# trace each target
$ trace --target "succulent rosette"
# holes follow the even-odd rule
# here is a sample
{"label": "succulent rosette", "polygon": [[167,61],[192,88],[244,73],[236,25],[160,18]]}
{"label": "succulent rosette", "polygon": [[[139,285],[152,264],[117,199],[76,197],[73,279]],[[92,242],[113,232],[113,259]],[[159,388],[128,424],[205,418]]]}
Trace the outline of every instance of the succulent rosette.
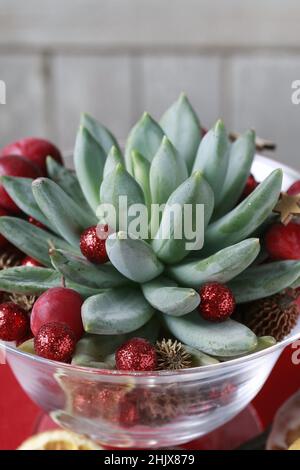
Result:
{"label": "succulent rosette", "polygon": [[[9,196],[22,211],[42,224],[44,228],[33,225],[22,219],[6,216],[0,217],[0,233],[28,256],[37,260],[45,267],[25,266],[10,268],[0,272],[0,289],[8,292],[38,295],[50,288],[60,286],[62,275],[67,287],[75,290],[85,299],[81,312],[85,334],[78,344],[72,361],[77,364],[113,368],[112,355],[118,347],[130,338],[141,337],[155,343],[161,327],[189,348],[217,358],[229,359],[255,351],[259,344],[257,336],[245,325],[231,318],[216,322],[205,320],[199,311],[201,286],[208,283],[226,284],[233,294],[237,305],[272,296],[288,287],[300,285],[300,262],[291,260],[262,264],[256,263],[260,252],[260,238],[281,193],[282,169],[275,170],[244,199],[239,203],[249,176],[255,153],[255,133],[249,129],[232,144],[222,121],[218,121],[212,129],[202,136],[200,122],[186,96],[182,94],[157,123],[147,112],[130,131],[124,154],[114,136],[104,127],[87,114],[82,115],[74,152],[75,174],[50,157],[46,158],[48,178],[35,179],[4,176],[1,181]],[[129,205],[140,204],[148,208],[147,230],[154,226],[151,204],[165,204],[155,235],[146,239],[134,237],[120,228],[120,219],[105,242],[108,262],[98,265],[87,260],[80,251],[80,236],[88,228],[103,222],[98,207],[105,203],[114,206],[120,217],[119,196],[126,196],[128,203],[127,219],[133,220]],[[204,246],[200,249],[191,251],[187,249],[188,238],[176,238],[175,233],[182,216],[168,218],[168,209],[172,204],[192,206],[192,213],[198,204],[204,205]],[[165,228],[170,224],[170,237],[164,238]]]}

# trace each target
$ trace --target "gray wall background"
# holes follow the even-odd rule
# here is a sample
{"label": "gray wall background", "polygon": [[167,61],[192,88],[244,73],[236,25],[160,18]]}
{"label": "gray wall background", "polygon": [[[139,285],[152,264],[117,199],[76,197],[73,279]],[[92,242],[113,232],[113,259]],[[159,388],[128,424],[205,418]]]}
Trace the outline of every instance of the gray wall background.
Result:
{"label": "gray wall background", "polygon": [[300,107],[291,103],[291,82],[300,78],[300,2],[296,0],[54,0],[0,0],[0,79],[5,80],[7,87],[7,105],[0,105],[0,145],[26,135],[44,136],[54,140],[63,150],[72,148],[81,111],[88,111],[112,129],[119,139],[124,139],[132,125],[145,109],[158,119],[163,111],[176,98],[180,91],[186,91],[204,126],[210,127],[218,117],[223,117],[229,130],[240,131],[253,126],[259,135],[276,142],[279,146],[274,157],[300,169]]}

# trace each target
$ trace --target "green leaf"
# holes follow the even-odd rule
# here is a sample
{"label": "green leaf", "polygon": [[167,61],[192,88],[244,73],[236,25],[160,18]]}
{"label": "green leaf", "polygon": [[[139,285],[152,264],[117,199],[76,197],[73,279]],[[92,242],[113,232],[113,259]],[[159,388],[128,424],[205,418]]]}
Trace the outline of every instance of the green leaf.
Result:
{"label": "green leaf", "polygon": [[[0,289],[7,292],[24,294],[25,295],[38,295],[53,287],[62,286],[62,276],[52,269],[37,267],[31,267],[21,266],[2,270],[0,272]],[[75,290],[84,297],[88,297],[99,292],[99,288],[97,290],[82,286],[78,284],[66,281],[66,286]]]}
{"label": "green leaf", "polygon": [[74,161],[77,177],[84,195],[86,199],[93,211],[96,211],[99,204],[99,190],[103,175],[103,171],[106,158],[106,154],[102,148],[87,130],[81,126],[77,135],[74,153]]}
{"label": "green leaf", "polygon": [[183,317],[173,317],[169,315],[164,315],[164,322],[174,336],[187,345],[193,347],[213,356],[217,356],[230,357],[252,351],[257,345],[257,339],[253,332],[245,326],[231,319],[221,323],[214,323],[204,320],[199,313],[195,311]]}
{"label": "green leaf", "polygon": [[82,318],[85,331],[89,333],[98,334],[121,334],[136,330],[149,321],[155,311],[146,301],[140,291],[136,289],[126,288],[121,288],[105,292],[91,297],[85,301],[82,307]]}
{"label": "green leaf", "polygon": [[216,205],[220,201],[221,193],[227,171],[229,152],[229,144],[226,130],[223,123],[220,119],[215,125],[203,138],[200,144],[192,171],[201,170],[204,176],[213,189],[215,196],[215,201]]}
{"label": "green leaf", "polygon": [[108,256],[111,262],[116,268],[120,272],[129,279],[136,282],[143,283],[148,281],[161,274],[164,268],[160,261],[157,258],[150,245],[140,239],[134,238],[126,233],[124,232],[119,232],[109,236],[106,242],[106,247]]}
{"label": "green leaf", "polygon": [[162,117],[160,123],[163,130],[176,148],[182,160],[185,161],[187,167],[190,173],[193,166],[194,161],[201,138],[201,129],[199,120],[188,99],[183,92],[179,97],[179,98],[165,113]]}
{"label": "green leaf", "polygon": [[171,142],[165,137],[164,137],[160,146],[152,161],[150,171],[150,183],[152,202],[154,204],[162,204],[166,203],[171,194],[177,189],[177,187],[187,179],[188,174],[185,162],[178,154]]}
{"label": "green leaf", "polygon": [[107,155],[113,146],[119,150],[119,146],[117,140],[110,131],[90,115],[84,112],[81,116],[81,125],[88,130],[91,135],[97,142],[102,148]]}
{"label": "green leaf", "polygon": [[269,216],[277,202],[280,194],[282,182],[282,170],[280,169],[274,171],[244,200],[234,209],[220,219],[210,225],[207,230],[205,237],[205,246],[204,251],[206,255],[236,243],[246,238],[264,223]]}
{"label": "green leaf", "polygon": [[155,309],[172,316],[182,316],[194,310],[199,305],[200,301],[199,295],[195,290],[190,288],[178,287],[173,281],[160,277],[142,285],[142,290],[146,299]]}
{"label": "green leaf", "polygon": [[279,261],[249,268],[228,284],[232,290],[238,303],[243,303],[253,301],[262,298],[268,297],[279,292],[292,285],[300,276],[300,261]]}
{"label": "green leaf", "polygon": [[34,180],[29,178],[6,176],[2,176],[0,179],[5,189],[13,200],[21,210],[27,214],[40,222],[45,226],[56,233],[56,229],[42,212],[36,202],[32,192],[32,183]]}
{"label": "green leaf", "polygon": [[75,173],[71,170],[66,168],[51,157],[47,157],[46,163],[47,165],[47,173],[50,179],[51,179],[56,183],[80,206],[92,216],[95,216],[91,209],[84,196]]}
{"label": "green leaf", "polygon": [[68,251],[74,251],[71,246],[56,236],[21,219],[13,217],[4,216],[0,218],[0,233],[14,245],[27,255],[39,261],[46,266],[52,267],[48,252],[49,248],[49,241],[58,248],[64,249]]}
{"label": "green leaf", "polygon": [[[187,216],[186,223],[189,221],[194,233],[200,234],[200,228],[204,229],[208,223],[213,211],[214,203],[214,198],[213,191],[200,172],[196,172],[180,185],[169,198],[164,211],[159,229],[152,242],[152,246],[159,259],[168,264],[173,264],[182,260],[189,252],[187,244],[194,240],[187,240],[185,230],[183,230],[184,224],[184,213],[185,205],[190,205],[192,212]],[[204,205],[204,221],[195,215],[200,204]],[[201,227],[198,226],[201,222]]]}
{"label": "green leaf", "polygon": [[191,355],[192,358],[192,362],[191,367],[202,367],[204,366],[218,364],[220,361],[217,359],[206,354],[199,350],[186,345],[183,345],[187,353]]}
{"label": "green leaf", "polygon": [[244,271],[248,266],[254,262],[258,255],[260,250],[260,244],[258,239],[247,239],[237,244],[229,247],[220,251],[205,259],[184,262],[174,266],[167,267],[167,274],[178,282],[179,284],[197,289],[206,282],[213,282],[226,283]]}
{"label": "green leaf", "polygon": [[148,160],[143,157],[140,153],[136,151],[132,151],[132,173],[135,179],[138,183],[143,191],[145,203],[147,207],[148,211],[151,211],[151,196],[149,176],[150,168],[150,164]]}
{"label": "green leaf", "polygon": [[56,183],[47,178],[38,178],[33,182],[32,187],[33,194],[40,208],[63,238],[76,247],[79,247],[80,236],[84,229],[94,224],[95,220],[75,203]]}
{"label": "green leaf", "polygon": [[160,145],[162,139],[164,135],[163,131],[157,123],[152,118],[148,113],[144,113],[142,117],[132,129],[130,132],[126,145],[125,157],[126,167],[129,172],[132,173],[132,167],[131,154],[133,150],[135,150],[142,154],[149,162],[151,162]]}
{"label": "green leaf", "polygon": [[214,213],[214,218],[217,219],[234,207],[240,198],[247,181],[252,165],[256,149],[255,144],[255,131],[249,130],[239,137],[232,145],[230,151],[228,168],[223,188],[221,192],[219,204]]}
{"label": "green leaf", "polygon": [[128,280],[119,273],[113,266],[108,263],[100,265],[96,265],[91,263],[85,259],[63,250],[59,250],[51,248],[50,252],[50,256],[52,263],[56,270],[62,274],[67,279],[82,285],[94,288],[103,289],[123,286],[128,284]]}
{"label": "green leaf", "polygon": [[119,164],[123,164],[124,163],[122,154],[120,150],[116,147],[112,147],[109,153],[108,154],[104,167],[103,174],[103,178],[104,178],[108,175],[113,171],[114,171],[116,167]]}
{"label": "green leaf", "polygon": [[[97,215],[101,221],[104,219],[112,229],[116,230],[121,229],[126,231],[131,221],[137,217],[129,214],[129,209],[134,204],[139,204],[144,205],[144,198],[142,189],[130,174],[125,170],[121,164],[118,164],[113,172],[107,175],[103,181],[101,186],[100,193],[101,205],[98,206]],[[106,218],[103,215],[103,205],[107,205],[115,207],[116,217],[115,221],[113,215],[108,214]],[[122,204],[120,200],[122,196],[126,198],[125,205]]]}

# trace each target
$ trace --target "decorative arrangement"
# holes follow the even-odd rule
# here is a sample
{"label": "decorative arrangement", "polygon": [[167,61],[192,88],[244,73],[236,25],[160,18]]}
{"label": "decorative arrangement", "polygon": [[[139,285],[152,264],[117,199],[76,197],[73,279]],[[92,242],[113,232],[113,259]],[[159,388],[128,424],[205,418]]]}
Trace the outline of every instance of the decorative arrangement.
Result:
{"label": "decorative arrangement", "polygon": [[[295,183],[287,193],[281,193],[282,170],[275,170],[262,182],[257,182],[251,172],[256,146],[255,133],[251,130],[233,138],[229,136],[222,121],[218,121],[212,129],[204,132],[194,110],[184,94],[165,112],[159,124],[146,112],[129,133],[124,156],[113,134],[89,115],[82,115],[74,152],[75,173],[63,166],[60,151],[50,143],[40,139],[24,139],[2,149],[0,160],[0,207],[1,257],[0,286],[3,296],[0,306],[0,340],[15,341],[19,348],[48,359],[90,367],[133,372],[175,370],[217,364],[269,347],[289,334],[298,320],[297,289],[300,285],[300,228],[297,218],[300,213],[300,182]],[[174,235],[183,215],[168,219],[168,209],[172,204],[193,206],[204,205],[204,246],[191,252],[186,245],[189,240],[186,234],[180,240]],[[127,197],[128,203],[144,205],[148,209],[147,234],[154,225],[152,204],[166,204],[153,238],[138,238],[121,229],[121,215],[132,221],[130,209],[119,208],[121,196]],[[137,410],[137,390],[118,397],[118,405],[132,426],[138,414],[158,419],[163,409],[173,409],[160,398],[159,405],[153,389],[151,397],[139,397]],[[110,204],[119,212],[115,224],[99,210],[100,204]],[[170,238],[163,237],[167,224],[171,224]],[[234,393],[234,385],[229,383],[224,393]],[[169,396],[176,401],[176,388]]]}

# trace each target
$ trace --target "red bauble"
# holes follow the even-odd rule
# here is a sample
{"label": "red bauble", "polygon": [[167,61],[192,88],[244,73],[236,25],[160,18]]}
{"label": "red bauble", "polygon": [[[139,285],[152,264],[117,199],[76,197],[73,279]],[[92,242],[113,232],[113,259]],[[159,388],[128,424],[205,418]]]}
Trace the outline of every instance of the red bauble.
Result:
{"label": "red bauble", "polygon": [[38,138],[25,138],[10,144],[3,148],[1,152],[1,156],[14,155],[18,155],[23,157],[35,164],[41,171],[43,176],[47,174],[46,165],[46,160],[47,156],[50,156],[60,163],[62,163],[62,157],[60,152],[58,148],[51,143],[46,140]]}
{"label": "red bauble", "polygon": [[4,341],[19,341],[23,339],[27,334],[29,329],[29,317],[27,313],[18,305],[12,302],[8,302],[0,304],[0,339]]}
{"label": "red bauble", "polygon": [[39,228],[45,229],[46,227],[40,222],[34,218],[30,216],[28,218],[28,222],[33,225]]}
{"label": "red bauble", "polygon": [[296,195],[300,194],[300,180],[298,181],[297,181],[288,189],[287,193],[290,195]]}
{"label": "red bauble", "polygon": [[30,257],[31,256],[28,256],[24,258],[21,263],[22,266],[33,267],[41,267],[43,266],[40,262],[35,259]]}
{"label": "red bauble", "polygon": [[[41,174],[39,168],[29,161],[22,157],[14,155],[0,157],[0,176],[12,176],[32,178],[38,178]],[[4,188],[2,184],[0,186],[0,205],[5,209],[11,212],[19,213],[21,211],[8,194]]]}
{"label": "red bauble", "polygon": [[116,366],[117,370],[132,371],[154,371],[157,366],[157,355],[154,347],[151,343],[146,340],[142,338],[132,338],[119,347],[115,354],[116,362]]}
{"label": "red bauble", "polygon": [[71,361],[76,345],[76,337],[72,330],[65,324],[57,322],[51,322],[43,325],[40,329],[34,339],[34,348],[37,355],[52,360],[68,363]]}
{"label": "red bauble", "polygon": [[249,196],[256,188],[259,184],[256,180],[252,174],[248,177],[248,178],[244,189],[242,194],[241,199],[242,200]]}
{"label": "red bauble", "polygon": [[206,283],[200,290],[200,295],[201,301],[199,306],[199,310],[203,318],[209,321],[214,322],[220,322],[224,321],[230,317],[234,311],[236,304],[234,296],[231,290],[225,285],[217,283]]}
{"label": "red bauble", "polygon": [[291,221],[288,225],[279,224],[274,224],[267,232],[265,236],[265,246],[270,256],[274,260],[296,260],[300,259],[300,225]]}
{"label": "red bauble", "polygon": [[102,264],[107,262],[108,260],[105,243],[107,238],[109,234],[109,227],[106,225],[99,225],[97,226],[92,226],[88,228],[81,234],[80,241],[80,248],[83,255],[90,261],[97,264]]}
{"label": "red bauble", "polygon": [[[9,242],[8,241],[4,236],[0,234],[0,248],[2,248],[6,246]],[[0,217],[4,216],[8,216],[9,214],[9,213],[0,207]]]}
{"label": "red bauble", "polygon": [[63,287],[55,287],[47,290],[40,296],[34,304],[31,315],[31,328],[34,335],[37,335],[42,326],[50,322],[59,322],[67,325],[74,333],[77,339],[79,340],[84,332],[81,316],[81,307],[83,302],[82,298],[75,290]]}

